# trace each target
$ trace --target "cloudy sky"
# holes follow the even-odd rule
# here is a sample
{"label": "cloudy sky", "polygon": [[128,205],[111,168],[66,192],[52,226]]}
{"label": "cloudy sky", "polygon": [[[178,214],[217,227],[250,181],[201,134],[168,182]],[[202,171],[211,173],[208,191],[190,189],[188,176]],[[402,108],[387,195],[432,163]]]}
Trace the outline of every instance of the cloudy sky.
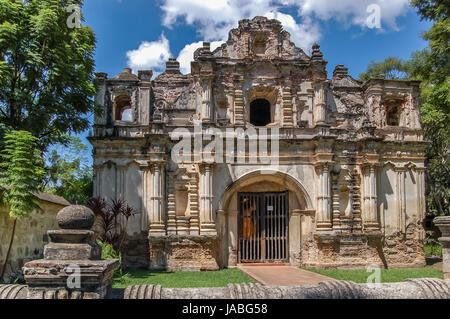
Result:
{"label": "cloudy sky", "polygon": [[[372,60],[379,61],[389,56],[399,56],[403,58],[409,58],[412,52],[423,48],[425,44],[419,34],[429,27],[429,23],[420,21],[414,10],[408,4],[409,0],[258,0],[251,1],[229,0],[87,0],[84,9],[86,23],[93,28],[97,35],[98,43],[96,54],[97,71],[107,72],[111,77],[119,73],[126,65],[134,70],[143,69],[153,69],[156,74],[164,71],[164,63],[170,56],[179,59],[184,74],[190,72],[190,63],[194,51],[204,40],[210,41],[213,49],[227,39],[229,30],[236,27],[239,20],[259,15],[280,20],[284,28],[291,33],[291,40],[309,54],[313,42],[319,42],[326,58],[329,62],[328,69],[330,73],[337,64],[345,64],[350,70],[350,74],[357,77]],[[380,11],[380,28],[369,28],[366,21],[373,12],[367,10],[377,4]]]}

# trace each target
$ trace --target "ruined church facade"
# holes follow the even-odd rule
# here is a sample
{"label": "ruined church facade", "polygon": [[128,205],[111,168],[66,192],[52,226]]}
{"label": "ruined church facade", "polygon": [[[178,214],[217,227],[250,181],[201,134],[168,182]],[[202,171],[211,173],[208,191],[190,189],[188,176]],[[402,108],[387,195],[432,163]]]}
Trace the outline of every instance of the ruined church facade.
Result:
{"label": "ruined church facade", "polygon": [[[230,31],[228,40],[212,52],[208,42],[195,51],[190,74],[182,74],[176,59],[169,59],[164,72],[152,80],[152,71],[139,71],[136,76],[129,68],[111,79],[104,73],[96,73],[97,101],[103,108],[103,114],[96,117],[91,142],[94,149],[94,195],[108,200],[123,199],[135,208],[136,214],[127,224],[127,239],[123,250],[125,266],[178,270],[209,270],[249,263],[278,263],[321,268],[360,268],[372,264],[388,267],[424,266],[423,243],[424,233],[422,222],[425,214],[424,143],[419,114],[419,82],[386,79],[381,76],[362,83],[352,78],[344,66],[338,65],[329,77],[320,46],[314,45],[310,56],[291,42],[289,33],[283,30],[280,22],[261,17],[250,20],[240,20],[238,27]],[[201,132],[236,132],[226,137],[236,146],[241,132],[276,131],[275,139],[269,140],[267,158],[277,157],[276,163],[253,159],[262,157],[261,148],[246,147],[244,152],[219,144],[229,161],[207,161],[194,151],[199,126]],[[192,153],[184,153],[182,162],[174,160],[173,153],[182,137],[174,138],[174,132],[191,133]],[[202,153],[212,140],[202,139]],[[277,154],[270,153],[275,144],[278,150]]]}

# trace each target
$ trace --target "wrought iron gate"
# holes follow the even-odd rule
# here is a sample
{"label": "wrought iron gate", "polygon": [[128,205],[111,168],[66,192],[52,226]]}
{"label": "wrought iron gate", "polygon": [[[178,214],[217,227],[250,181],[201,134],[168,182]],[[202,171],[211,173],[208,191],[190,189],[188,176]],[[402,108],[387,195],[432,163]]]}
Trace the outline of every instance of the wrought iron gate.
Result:
{"label": "wrought iron gate", "polygon": [[288,235],[289,221],[288,192],[282,192],[280,193],[238,193],[238,200],[239,213],[238,222],[239,242],[238,253],[239,262],[244,263],[288,262]]}

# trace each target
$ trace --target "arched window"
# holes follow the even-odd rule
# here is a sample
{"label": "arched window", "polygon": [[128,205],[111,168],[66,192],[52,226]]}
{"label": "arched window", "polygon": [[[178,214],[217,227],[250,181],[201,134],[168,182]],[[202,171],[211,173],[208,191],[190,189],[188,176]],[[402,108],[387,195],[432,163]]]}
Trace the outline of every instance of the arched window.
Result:
{"label": "arched window", "polygon": [[272,122],[271,117],[271,107],[270,102],[265,99],[254,99],[250,104],[250,123],[254,125],[255,126],[265,126]]}
{"label": "arched window", "polygon": [[133,121],[132,112],[131,99],[128,95],[124,94],[116,97],[115,102],[115,120],[122,121],[130,122]]}

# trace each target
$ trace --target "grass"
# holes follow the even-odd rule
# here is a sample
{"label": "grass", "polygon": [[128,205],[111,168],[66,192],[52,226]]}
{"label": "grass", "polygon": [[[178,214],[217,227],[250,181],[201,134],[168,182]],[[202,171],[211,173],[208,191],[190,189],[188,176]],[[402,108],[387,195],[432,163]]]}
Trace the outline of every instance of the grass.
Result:
{"label": "grass", "polygon": [[[430,266],[427,266],[422,268],[410,268],[388,269],[381,269],[381,282],[400,282],[412,278],[438,278],[443,279],[443,272]],[[303,269],[340,280],[352,281],[358,283],[366,283],[368,278],[374,272],[368,272],[364,269],[353,270],[331,269],[323,269],[301,268]]]}
{"label": "grass", "polygon": [[253,281],[238,269],[222,269],[224,270],[214,271],[188,272],[184,271],[160,271],[138,270],[127,270],[121,275],[116,275],[113,279],[113,288],[125,288],[131,285],[160,285],[166,288],[184,288],[207,287],[223,287],[233,283],[253,283]]}

